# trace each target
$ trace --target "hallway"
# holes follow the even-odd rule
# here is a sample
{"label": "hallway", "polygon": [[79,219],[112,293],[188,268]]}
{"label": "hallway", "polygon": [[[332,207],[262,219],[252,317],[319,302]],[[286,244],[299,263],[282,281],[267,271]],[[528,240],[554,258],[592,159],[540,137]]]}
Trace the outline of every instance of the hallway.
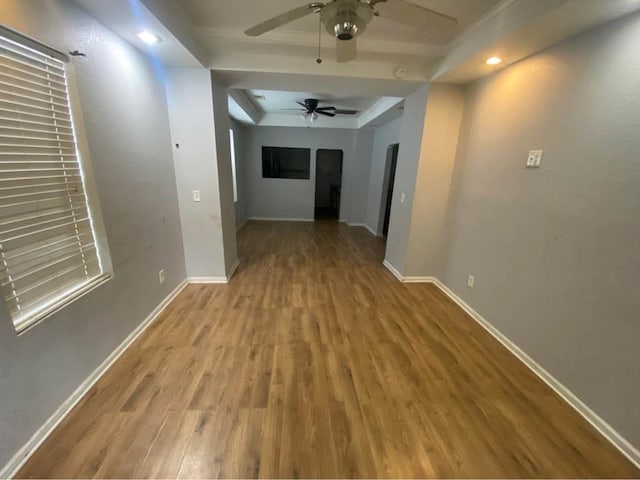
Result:
{"label": "hallway", "polygon": [[84,477],[135,478],[288,477],[495,477],[638,477],[640,473],[569,406],[433,285],[402,285],[382,265],[384,242],[362,229],[331,222],[302,223],[250,222],[238,234],[241,265],[229,285],[189,285],[97,384],[21,470],[19,478]]}

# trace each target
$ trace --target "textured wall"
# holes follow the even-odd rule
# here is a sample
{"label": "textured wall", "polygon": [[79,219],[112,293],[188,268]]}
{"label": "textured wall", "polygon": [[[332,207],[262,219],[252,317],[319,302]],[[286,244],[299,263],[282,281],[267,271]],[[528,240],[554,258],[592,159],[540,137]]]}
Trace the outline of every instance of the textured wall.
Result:
{"label": "textured wall", "polygon": [[399,118],[375,130],[369,184],[365,222],[371,229],[379,234],[382,234],[384,215],[381,216],[381,210],[384,210],[383,201],[386,197],[387,189],[387,185],[384,185],[387,154],[388,147],[393,144],[399,143],[400,139],[400,130],[402,123],[402,118]]}
{"label": "textured wall", "polygon": [[424,126],[420,162],[416,176],[416,191],[413,203],[408,245],[406,251],[405,269],[401,272],[407,276],[436,276],[441,269],[445,259],[445,225],[457,149],[465,100],[464,87],[453,85],[433,84],[430,89]]}
{"label": "textured wall", "polygon": [[[174,151],[174,159],[187,273],[190,277],[224,277],[226,272],[218,171],[216,160],[216,148],[211,77],[209,70],[197,68],[170,68],[167,72],[167,95],[171,128],[171,135]],[[200,191],[201,202],[193,202],[193,190]]]}
{"label": "textured wall", "polygon": [[225,266],[225,275],[229,275],[237,265],[238,259],[236,232],[235,205],[234,200],[229,131],[231,127],[228,109],[228,90],[212,71],[210,77],[213,102],[215,149],[213,161],[217,167],[219,196],[223,238],[223,243]]}
{"label": "textured wall", "polygon": [[[401,123],[399,149],[391,211],[389,230],[386,249],[385,259],[401,273],[405,270],[407,250],[410,232],[412,208],[416,184],[416,179],[422,151],[423,127],[425,120],[430,87],[426,85],[417,90],[406,98],[404,114]],[[401,197],[404,193],[405,197],[405,203],[401,203]]]}
{"label": "textured wall", "polygon": [[[442,273],[442,280],[630,441],[640,448],[640,377],[637,370],[640,363],[640,153],[640,67],[638,49],[640,42],[640,15],[636,14],[584,34],[475,83],[468,94],[455,176],[453,202],[448,218],[449,238],[448,264]],[[543,167],[532,171],[524,168],[529,149],[544,149]],[[473,290],[465,286],[469,273],[477,277]]]}
{"label": "textured wall", "polygon": [[237,182],[238,200],[235,205],[236,226],[239,227],[245,223],[247,219],[247,201],[246,168],[246,164],[244,160],[247,148],[246,131],[246,126],[241,123],[231,119],[231,128],[233,128],[234,132],[236,159],[236,172]]}
{"label": "textured wall", "polygon": [[[185,277],[184,261],[169,132],[168,117],[161,71],[145,57],[69,1],[7,0],[0,2],[0,22],[65,52],[78,49],[86,53],[87,58],[73,58],[88,141],[115,271],[114,279],[61,311],[24,335],[17,337],[5,307],[0,307],[0,466],[4,465],[61,404]],[[166,269],[166,284],[161,286],[158,281],[158,270]]]}

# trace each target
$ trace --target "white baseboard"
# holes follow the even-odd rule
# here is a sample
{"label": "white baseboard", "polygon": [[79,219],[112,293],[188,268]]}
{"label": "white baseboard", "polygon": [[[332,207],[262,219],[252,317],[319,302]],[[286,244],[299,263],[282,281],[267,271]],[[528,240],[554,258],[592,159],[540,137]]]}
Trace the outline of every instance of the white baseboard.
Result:
{"label": "white baseboard", "polygon": [[80,385],[58,408],[32,436],[29,440],[0,471],[0,478],[13,478],[29,459],[62,421],[97,382],[133,343],[153,322],[182,290],[189,284],[184,280],[166,297],[160,303],[146,318]]}
{"label": "white baseboard", "polygon": [[400,282],[404,282],[404,278],[402,274],[389,262],[385,259],[383,262],[383,264]]}
{"label": "white baseboard", "polygon": [[188,277],[188,284],[227,284],[229,281],[226,276],[222,277],[205,276],[203,277]]}
{"label": "white baseboard", "polygon": [[240,263],[239,259],[236,259],[235,263],[234,263],[229,272],[227,275],[227,282],[231,282],[230,281],[235,273],[240,264]]}
{"label": "white baseboard", "polygon": [[345,221],[346,224],[350,227],[362,227],[366,229],[373,235],[377,237],[379,236],[368,224],[362,223],[350,223]]}
{"label": "white baseboard", "polygon": [[436,277],[426,276],[405,276],[400,273],[392,264],[385,259],[382,264],[401,282],[404,283],[436,283],[437,281]]}
{"label": "white baseboard", "polygon": [[257,221],[271,221],[294,222],[315,222],[315,219],[311,218],[312,219],[306,218],[295,218],[273,217],[249,217],[248,220]]}
{"label": "white baseboard", "polygon": [[540,365],[457,295],[439,280],[435,279],[435,285],[506,348],[561,397],[598,431],[627,458],[640,469],[640,451],[636,448],[610,425],[591,409],[557,379]]}
{"label": "white baseboard", "polygon": [[402,282],[405,283],[436,283],[437,279],[435,277],[425,276],[404,276]]}
{"label": "white baseboard", "polygon": [[187,282],[190,284],[228,284],[239,266],[239,260],[238,258],[231,268],[229,273],[225,277],[219,276],[221,277],[210,276],[188,277]]}

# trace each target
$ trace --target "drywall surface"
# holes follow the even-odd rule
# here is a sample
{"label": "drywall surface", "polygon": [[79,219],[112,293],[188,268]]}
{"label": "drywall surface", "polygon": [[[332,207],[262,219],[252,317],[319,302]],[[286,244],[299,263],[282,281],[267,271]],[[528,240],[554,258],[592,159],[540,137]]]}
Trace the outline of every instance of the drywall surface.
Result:
{"label": "drywall surface", "polygon": [[400,139],[400,131],[402,123],[402,117],[387,124],[376,129],[374,133],[374,141],[370,173],[365,222],[369,227],[379,235],[382,234],[384,216],[381,217],[381,213],[384,209],[384,202],[386,198],[387,189],[388,185],[385,185],[385,179],[387,152],[388,146],[399,143]]}
{"label": "drywall surface", "polygon": [[[419,163],[421,158],[423,131],[430,86],[425,84],[405,99],[405,108],[400,130],[400,144],[396,172],[385,258],[397,270],[402,273],[405,271],[407,249],[411,223],[411,215]],[[403,195],[405,201],[401,202]]]}
{"label": "drywall surface", "polygon": [[[159,69],[138,51],[105,28],[70,1],[7,0],[0,3],[0,22],[64,52],[80,49],[87,57],[73,58],[87,137],[105,222],[115,273],[113,280],[67,307],[20,337],[16,335],[3,302],[0,308],[0,469],[71,394],[185,277],[185,270],[165,93]],[[166,284],[159,285],[158,272],[161,268],[166,270]]]}
{"label": "drywall surface", "polygon": [[361,224],[366,221],[366,214],[369,186],[370,169],[371,167],[374,136],[374,132],[370,130],[358,130],[354,135],[354,160],[345,164],[348,186],[342,190],[348,194],[347,201],[347,214],[341,216],[350,223]]}
{"label": "drywall surface", "polygon": [[432,84],[430,89],[422,141],[421,155],[416,178],[416,188],[412,209],[412,215],[406,255],[405,269],[401,272],[406,276],[435,277],[441,269],[444,262],[445,234],[445,219],[448,207],[453,171],[459,139],[465,98],[463,86],[440,84]]}
{"label": "drywall surface", "polygon": [[225,273],[228,278],[238,261],[235,212],[229,131],[231,127],[228,109],[228,90],[217,78],[216,74],[211,71],[211,87],[213,99],[214,126],[215,138],[215,156],[214,160],[218,171],[218,179],[219,197],[223,238],[223,245],[225,264]]}
{"label": "drywall surface", "polygon": [[[353,223],[363,222],[363,217],[351,217],[360,213],[359,201],[363,194],[359,184],[352,195],[353,182],[368,178],[368,167],[366,159],[370,158],[370,149],[367,153],[367,144],[372,145],[372,137],[366,135],[361,138],[361,147],[358,148],[358,136],[355,131],[347,130],[282,127],[246,127],[246,148],[243,160],[246,174],[248,218],[275,218],[313,220],[314,216],[315,193],[316,151],[320,149],[335,149],[344,151],[340,218]],[[262,178],[262,146],[311,148],[310,180]],[[366,177],[359,177],[366,172]]]}
{"label": "drywall surface", "polygon": [[248,217],[247,212],[247,201],[246,168],[246,162],[243,160],[246,155],[246,135],[245,126],[239,122],[231,119],[231,127],[234,131],[234,138],[236,161],[236,182],[238,199],[235,203],[235,210],[236,226],[239,227],[245,223]]}
{"label": "drywall surface", "polygon": [[[191,277],[224,277],[226,272],[218,171],[216,160],[216,149],[211,76],[209,70],[197,68],[181,68],[175,67],[167,69],[166,78],[166,85],[174,160],[187,274]],[[200,202],[194,202],[193,191],[200,191]]]}
{"label": "drywall surface", "polygon": [[[448,217],[449,241],[448,262],[440,278],[474,308],[636,446],[640,448],[640,376],[637,369],[640,362],[640,161],[640,110],[638,48],[640,41],[640,15],[635,14],[570,40],[473,84],[466,100],[462,138],[456,163],[452,206]],[[544,156],[541,169],[525,169],[528,151],[543,148]],[[468,274],[475,274],[475,288],[466,287]]]}

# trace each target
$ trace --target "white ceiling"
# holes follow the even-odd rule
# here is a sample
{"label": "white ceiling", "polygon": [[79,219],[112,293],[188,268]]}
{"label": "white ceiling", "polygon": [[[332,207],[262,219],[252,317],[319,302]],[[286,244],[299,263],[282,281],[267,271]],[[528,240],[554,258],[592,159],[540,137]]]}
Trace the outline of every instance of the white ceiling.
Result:
{"label": "white ceiling", "polygon": [[[334,106],[339,109],[357,110],[362,113],[372,108],[379,99],[379,97],[339,97],[331,94],[312,92],[295,92],[264,90],[250,90],[246,92],[257,106],[265,113],[279,113],[299,116],[301,107],[295,102],[303,102],[308,98],[314,98],[320,100],[321,106]],[[256,96],[261,96],[265,99],[257,99]],[[295,112],[287,109],[297,109]]]}
{"label": "white ceiling", "polygon": [[391,121],[402,116],[403,97],[345,96],[307,91],[302,92],[256,89],[229,89],[229,111],[232,117],[239,121],[244,123],[268,126],[309,126],[302,118],[303,109],[296,102],[304,103],[304,99],[311,98],[318,99],[321,106],[332,106],[338,109],[355,110],[359,112],[354,115],[338,115],[332,118],[322,117],[313,125],[317,127],[357,129],[371,126],[377,119],[382,118],[384,123]]}
{"label": "white ceiling", "polygon": [[231,1],[211,0],[175,0],[183,9],[195,28],[195,35],[210,57],[209,66],[214,70],[241,71],[254,71],[278,73],[306,73],[317,75],[386,79],[392,78],[396,66],[406,66],[408,80],[425,82],[445,54],[451,42],[475,22],[505,0],[412,0],[415,4],[451,15],[459,19],[458,26],[444,31],[432,29],[427,33],[420,33],[411,28],[384,18],[384,11],[387,6],[383,4],[376,5],[382,16],[373,19],[362,36],[358,37],[358,59],[346,65],[336,63],[335,50],[336,39],[322,29],[322,65],[314,63],[318,55],[318,15],[310,15],[256,38],[247,37],[244,32],[247,28],[282,13],[306,4],[310,0],[235,0]]}
{"label": "white ceiling", "polygon": [[[580,32],[639,9],[640,0],[409,0],[416,4],[457,17],[460,25],[448,32],[431,31],[426,36],[383,18],[385,4],[378,4],[382,17],[374,18],[364,35],[358,39],[358,58],[352,62],[340,64],[335,61],[335,40],[324,30],[322,36],[321,64],[316,63],[318,23],[314,14],[256,38],[246,37],[243,32],[249,27],[311,0],[74,0],[107,26],[144,52],[168,66],[203,66],[213,70],[231,90],[268,90],[278,92],[259,110],[246,96],[238,96],[236,103],[247,109],[248,117],[256,124],[288,123],[293,115],[274,111],[297,96],[304,97],[307,92],[330,95],[335,105],[364,110],[359,119],[333,119],[332,125],[344,124],[344,128],[359,128],[375,123],[374,114],[396,116],[399,97],[404,97],[426,82],[435,81],[466,83],[505,67]],[[164,42],[152,48],[143,45],[133,33],[148,28],[164,37]],[[500,66],[488,67],[483,60],[496,53],[505,60]],[[406,68],[406,76],[399,80],[393,75],[399,65]]]}
{"label": "white ceiling", "polygon": [[[241,35],[247,28],[284,12],[307,4],[310,0],[271,0],[267,1],[245,0],[235,0],[231,2],[225,2],[213,0],[178,0],[205,40],[207,35],[220,33],[231,36]],[[502,0],[411,0],[414,4],[447,14],[460,20],[457,28],[444,32],[433,32],[429,34],[420,34],[409,28],[385,18],[386,5],[382,3],[375,6],[381,15],[373,20],[367,28],[366,39],[437,46],[448,43],[480,17]],[[317,38],[318,16],[311,15],[266,34],[262,38],[277,38],[278,34],[292,33],[300,37]],[[329,35],[325,32],[326,39],[330,39]]]}

